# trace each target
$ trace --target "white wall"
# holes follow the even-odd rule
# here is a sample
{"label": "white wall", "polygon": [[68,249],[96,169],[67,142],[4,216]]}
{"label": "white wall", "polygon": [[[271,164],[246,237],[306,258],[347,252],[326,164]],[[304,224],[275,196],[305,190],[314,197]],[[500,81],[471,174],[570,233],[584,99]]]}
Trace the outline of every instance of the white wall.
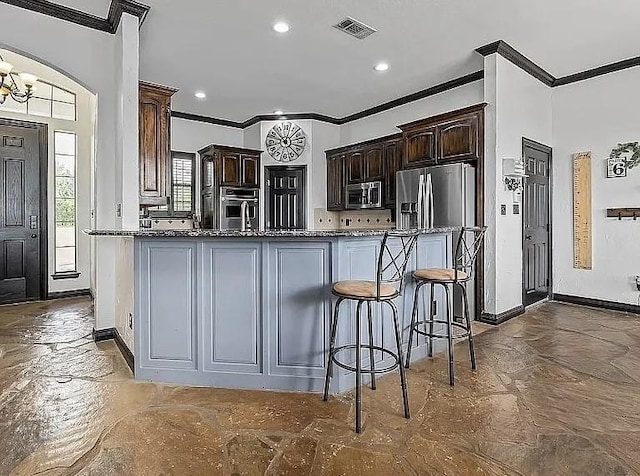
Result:
{"label": "white wall", "polygon": [[[606,208],[640,206],[640,169],[631,169],[626,178],[606,179],[606,160],[616,143],[640,141],[640,95],[637,90],[640,83],[640,67],[627,70],[553,89],[553,139],[554,147],[553,166],[554,188],[553,209],[554,231],[553,241],[554,255],[554,292],[630,304],[638,304],[639,295],[632,278],[640,273],[640,253],[637,239],[640,235],[640,221],[606,219]],[[592,151],[593,270],[573,269],[572,154],[581,151]]]}
{"label": "white wall", "polygon": [[483,81],[478,81],[453,89],[370,116],[340,126],[340,145],[346,145],[399,132],[396,126],[435,115],[451,111],[483,102]]}
{"label": "white wall", "polygon": [[[116,53],[119,46],[121,51],[138,46],[119,43],[115,36],[2,3],[0,7],[0,18],[4,19],[2,30],[2,46],[25,55],[50,66],[76,80],[97,96],[97,107],[95,153],[95,160],[93,165],[94,187],[95,226],[99,228],[112,228],[116,227],[115,210],[117,183],[122,180],[122,176],[116,176],[116,131],[126,125],[119,119],[117,109],[119,97],[117,73],[123,71],[122,65],[116,66],[116,61],[123,61]],[[115,327],[115,267],[115,243],[108,238],[97,238],[95,242],[95,328],[99,329]],[[137,155],[126,154],[127,161],[138,161]]]}
{"label": "white wall", "polygon": [[[48,266],[49,271],[48,282],[48,292],[59,292],[90,288],[90,238],[81,231],[90,227],[91,172],[94,110],[94,96],[79,84],[49,67],[23,56],[3,49],[2,54],[5,60],[13,64],[16,71],[26,71],[37,75],[40,79],[70,91],[76,94],[76,121],[71,121],[23,114],[6,111],[0,104],[0,117],[47,124],[48,128]],[[76,185],[76,236],[77,270],[81,275],[76,279],[53,280],[51,276],[55,270],[55,173],[54,131],[73,132],[77,134]]]}
{"label": "white wall", "polygon": [[[485,312],[497,315],[521,305],[523,288],[522,277],[522,214],[514,215],[512,210],[513,194],[505,189],[502,179],[502,158],[522,158],[522,139],[526,138],[552,146],[552,112],[551,89],[502,57],[496,54],[485,57],[485,100],[488,104],[486,111],[487,123],[487,139],[485,145],[485,223],[488,227],[486,239],[485,274]],[[500,204],[507,204],[507,216],[500,215]]]}
{"label": "white wall", "polygon": [[194,153],[208,145],[213,144],[236,146],[243,147],[243,130],[241,129],[188,120],[172,117],[171,120],[171,149],[175,151],[188,152]]}

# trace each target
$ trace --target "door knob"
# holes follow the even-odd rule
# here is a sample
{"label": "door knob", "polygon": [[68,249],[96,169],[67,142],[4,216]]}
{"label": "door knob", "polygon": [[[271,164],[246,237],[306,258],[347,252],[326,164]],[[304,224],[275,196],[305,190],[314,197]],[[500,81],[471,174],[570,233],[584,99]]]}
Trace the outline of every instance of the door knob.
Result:
{"label": "door knob", "polygon": [[526,235],[525,238],[526,240],[530,240],[532,239],[532,235]]}
{"label": "door knob", "polygon": [[36,234],[31,234],[31,238],[35,238],[34,239],[38,237],[38,235]]}

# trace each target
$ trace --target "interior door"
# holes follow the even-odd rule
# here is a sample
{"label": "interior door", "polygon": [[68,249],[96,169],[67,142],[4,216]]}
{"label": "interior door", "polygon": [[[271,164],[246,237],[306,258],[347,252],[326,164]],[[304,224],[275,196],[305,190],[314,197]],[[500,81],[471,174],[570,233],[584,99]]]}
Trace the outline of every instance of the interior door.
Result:
{"label": "interior door", "polygon": [[269,167],[267,183],[267,205],[268,209],[267,228],[273,230],[305,229],[305,167]]}
{"label": "interior door", "polygon": [[550,179],[549,175],[551,158],[551,149],[545,146],[525,140],[523,144],[523,152],[525,164],[525,173],[529,176],[525,179],[523,203],[523,299],[525,307],[548,297],[550,284],[550,234],[551,230],[550,215]]}
{"label": "interior door", "polygon": [[41,275],[40,258],[40,173],[39,141],[37,129],[24,127],[0,125],[0,304],[25,301],[41,298],[40,279]]}

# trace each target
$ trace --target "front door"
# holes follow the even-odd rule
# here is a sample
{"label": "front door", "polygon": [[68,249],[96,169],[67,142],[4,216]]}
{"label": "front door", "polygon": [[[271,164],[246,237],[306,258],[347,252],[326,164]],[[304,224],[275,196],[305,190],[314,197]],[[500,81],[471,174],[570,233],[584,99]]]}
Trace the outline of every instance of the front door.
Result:
{"label": "front door", "polygon": [[526,306],[549,297],[550,275],[550,235],[551,229],[550,216],[550,179],[549,174],[551,163],[551,148],[524,139],[523,144],[523,152],[525,164],[525,172],[528,177],[524,179],[523,216],[523,301]]}
{"label": "front door", "polygon": [[305,229],[305,167],[267,167],[267,229],[276,230]]}
{"label": "front door", "polygon": [[32,300],[41,298],[40,235],[40,159],[38,130],[34,128],[4,125],[0,124],[0,304]]}

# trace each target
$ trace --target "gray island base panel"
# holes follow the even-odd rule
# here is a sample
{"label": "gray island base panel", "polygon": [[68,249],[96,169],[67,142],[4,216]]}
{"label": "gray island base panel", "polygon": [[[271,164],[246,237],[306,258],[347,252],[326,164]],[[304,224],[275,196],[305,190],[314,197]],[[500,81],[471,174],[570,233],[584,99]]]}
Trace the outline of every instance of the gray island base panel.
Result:
{"label": "gray island base panel", "polygon": [[[135,257],[135,379],[217,387],[319,392],[323,388],[333,302],[331,286],[334,281],[353,279],[374,279],[382,232],[331,235],[307,232],[303,235],[283,234],[261,236],[207,235],[198,230],[187,236],[167,235],[162,232],[128,232],[134,237]],[[409,265],[405,293],[396,300],[402,323],[405,349],[407,344],[413,294],[410,271],[419,267],[445,267],[451,265],[451,229],[440,229],[422,233]],[[393,349],[395,345],[391,316],[388,307],[373,303],[375,344]],[[338,345],[353,343],[355,338],[355,306],[346,302],[341,305],[338,332]],[[354,375],[335,366],[331,392],[341,393],[355,387]],[[426,356],[427,346],[423,337],[412,352],[418,358]],[[443,318],[444,296],[441,290],[436,289],[437,313]],[[88,234],[102,236],[124,236],[123,232],[92,231]],[[339,357],[346,363],[355,363],[355,354],[346,352]],[[425,286],[420,308],[426,309],[430,290]],[[380,353],[376,352],[376,367],[388,365]],[[368,352],[363,352],[363,366],[368,365]],[[363,330],[363,342],[368,341],[368,334]]]}

